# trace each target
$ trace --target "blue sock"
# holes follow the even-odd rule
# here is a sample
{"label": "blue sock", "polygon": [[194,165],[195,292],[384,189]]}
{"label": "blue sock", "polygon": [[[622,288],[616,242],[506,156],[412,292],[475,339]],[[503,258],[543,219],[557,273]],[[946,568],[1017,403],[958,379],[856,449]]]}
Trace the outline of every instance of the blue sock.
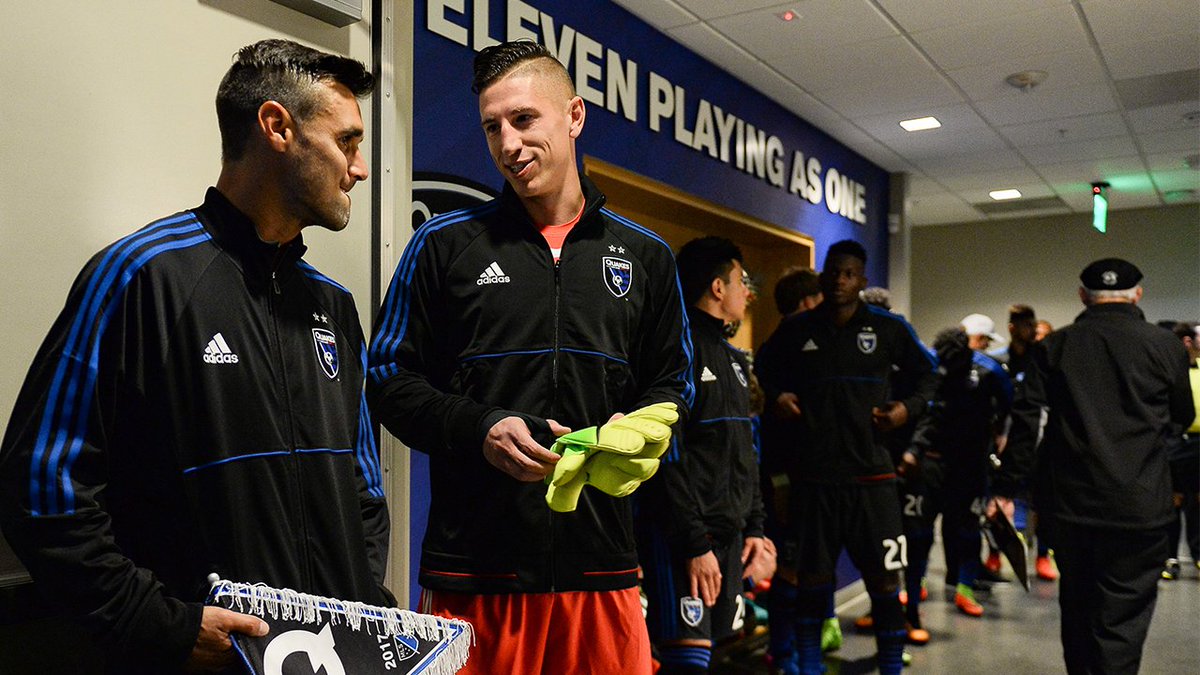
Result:
{"label": "blue sock", "polygon": [[824,672],[823,659],[820,642],[821,632],[830,602],[829,597],[832,591],[832,584],[823,584],[815,587],[801,587],[797,589],[797,615],[795,627],[795,647],[800,674],[809,675],[818,675]]}
{"label": "blue sock", "polygon": [[796,618],[797,587],[776,576],[772,583],[768,596],[769,646],[770,653],[780,668],[780,662],[794,660],[794,626]]}
{"label": "blue sock", "polygon": [[904,625],[904,617],[898,592],[889,593],[871,596],[878,655],[878,665],[881,675],[898,674],[903,670],[903,650],[907,634]]}
{"label": "blue sock", "polygon": [[662,666],[659,672],[665,675],[686,675],[707,673],[711,660],[711,648],[707,647],[676,645],[666,645],[659,648],[659,659]]}

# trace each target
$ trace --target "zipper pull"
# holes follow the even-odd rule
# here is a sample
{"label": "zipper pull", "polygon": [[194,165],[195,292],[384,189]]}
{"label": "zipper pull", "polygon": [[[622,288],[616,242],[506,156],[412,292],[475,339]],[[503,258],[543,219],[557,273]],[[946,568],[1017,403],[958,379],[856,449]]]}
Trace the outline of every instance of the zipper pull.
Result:
{"label": "zipper pull", "polygon": [[271,281],[274,293],[278,296],[281,292],[281,290],[276,277],[276,272],[273,271],[271,275]]}

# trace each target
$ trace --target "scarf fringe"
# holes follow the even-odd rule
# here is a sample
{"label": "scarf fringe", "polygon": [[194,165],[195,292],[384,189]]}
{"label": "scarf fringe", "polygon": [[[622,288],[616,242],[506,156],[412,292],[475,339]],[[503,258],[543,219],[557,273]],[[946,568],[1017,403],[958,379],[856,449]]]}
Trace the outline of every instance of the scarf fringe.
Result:
{"label": "scarf fringe", "polygon": [[235,611],[273,619],[311,624],[326,621],[333,625],[345,625],[355,631],[365,630],[370,634],[416,636],[423,640],[448,643],[441,655],[422,672],[431,675],[454,675],[465,665],[471,647],[475,642],[472,624],[460,619],[438,617],[395,608],[387,608],[307,594],[286,588],[278,589],[266,585],[217,580],[213,584],[209,597],[211,603],[218,598],[229,597]]}

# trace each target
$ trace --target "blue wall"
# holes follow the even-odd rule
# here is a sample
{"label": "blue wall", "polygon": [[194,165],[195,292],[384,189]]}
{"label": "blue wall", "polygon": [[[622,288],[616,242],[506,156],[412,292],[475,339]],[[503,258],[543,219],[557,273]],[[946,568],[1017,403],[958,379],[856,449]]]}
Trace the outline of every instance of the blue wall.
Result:
{"label": "blue wall", "polygon": [[[732,76],[663,35],[615,4],[598,0],[419,0],[415,3],[413,168],[418,173],[437,173],[499,189],[503,182],[490,160],[479,120],[476,96],[470,92],[471,64],[477,47],[519,35],[508,32],[510,27],[556,49],[581,90],[592,90],[584,132],[576,145],[580,156],[589,155],[758,218],[809,235],[815,242],[818,269],[829,244],[848,237],[863,243],[869,253],[868,277],[883,283],[887,280],[887,173]],[[782,170],[782,186],[774,185],[760,167],[739,168],[737,134],[749,125],[762,131]],[[414,452],[412,489],[413,567],[416,571],[428,508],[427,464],[425,456]],[[673,100],[657,131],[651,129],[652,82],[669,83],[657,91],[670,91]],[[795,152],[803,153],[804,192],[812,182],[814,203],[790,190]],[[829,211],[830,197],[855,193],[857,183],[862,205],[845,211],[850,217]],[[632,74],[636,63],[636,96],[610,95],[612,83]],[[685,138],[691,136],[690,146],[676,140],[679,121]],[[731,131],[723,144],[720,121]],[[592,74],[582,78],[576,73],[581,65]],[[809,167],[815,157],[821,168]],[[853,183],[837,180],[839,174]]]}

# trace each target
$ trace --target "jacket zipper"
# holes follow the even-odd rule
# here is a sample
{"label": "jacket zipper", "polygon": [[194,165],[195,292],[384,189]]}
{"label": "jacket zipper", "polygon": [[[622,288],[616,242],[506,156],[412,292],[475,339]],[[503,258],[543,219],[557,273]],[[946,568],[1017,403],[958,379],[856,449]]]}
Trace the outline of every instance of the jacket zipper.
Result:
{"label": "jacket zipper", "polygon": [[303,505],[303,492],[300,486],[300,477],[301,467],[295,445],[295,427],[282,342],[279,329],[276,308],[276,300],[282,298],[281,288],[278,281],[276,268],[271,271],[272,296],[269,296],[268,302],[273,334],[276,347],[276,357],[278,364],[288,431],[288,449],[291,459],[293,471],[297,479],[296,500],[296,510],[300,517],[300,531],[301,575],[307,587],[312,587],[312,582],[308,548],[307,521]]}
{"label": "jacket zipper", "polygon": [[[554,334],[552,364],[552,389],[553,397],[550,408],[554,412],[557,405],[559,380],[558,370],[559,366],[560,330],[561,267],[561,251],[560,258],[554,261]],[[554,534],[554,519],[553,512],[546,510],[551,520],[548,530],[551,554],[550,585],[550,592],[556,592],[556,583],[557,557],[554,553],[555,549]]]}

